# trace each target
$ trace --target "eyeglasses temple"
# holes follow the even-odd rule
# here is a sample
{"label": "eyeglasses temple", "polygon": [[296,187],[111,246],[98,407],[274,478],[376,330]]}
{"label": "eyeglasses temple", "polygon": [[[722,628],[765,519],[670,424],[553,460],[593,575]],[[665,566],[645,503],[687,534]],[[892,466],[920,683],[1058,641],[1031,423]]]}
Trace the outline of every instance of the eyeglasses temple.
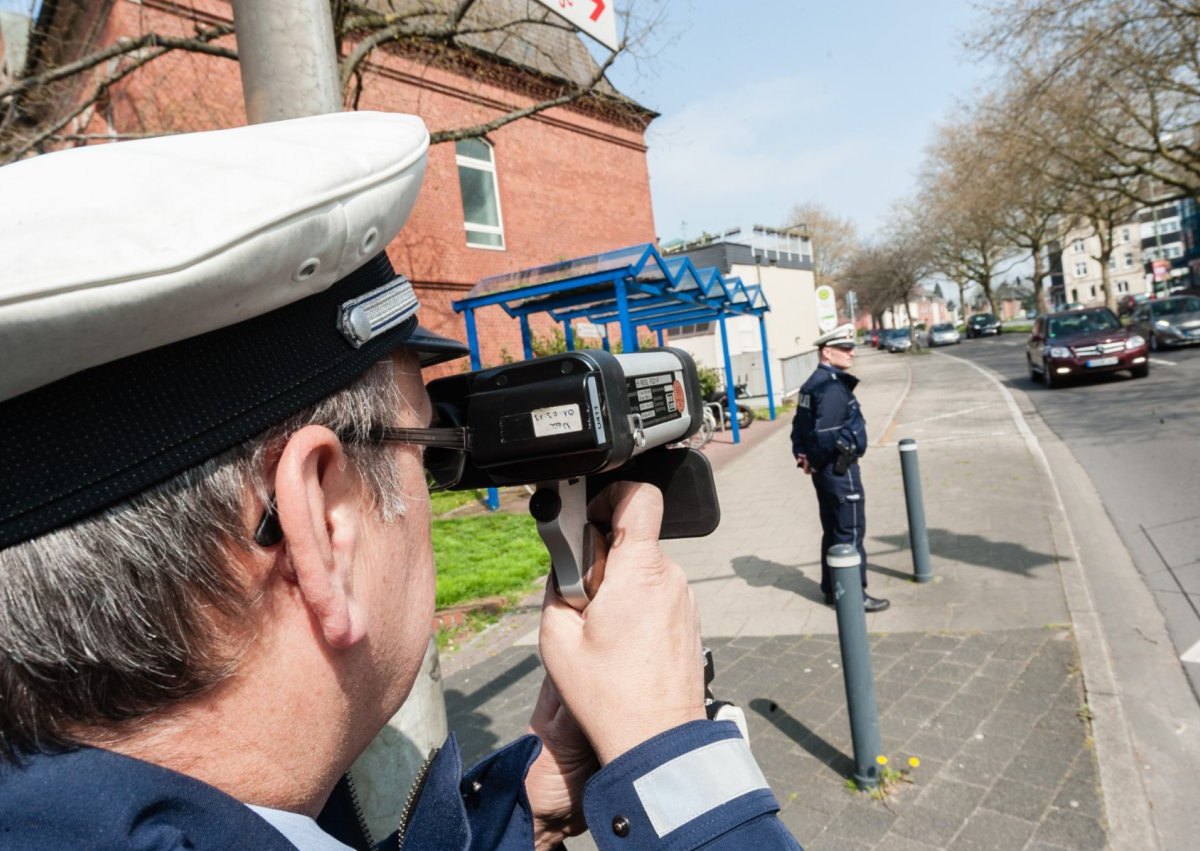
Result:
{"label": "eyeglasses temple", "polygon": [[418,445],[450,449],[467,450],[471,446],[470,431],[466,427],[450,428],[413,429],[394,427],[380,427],[371,430],[367,435],[373,440],[410,443]]}

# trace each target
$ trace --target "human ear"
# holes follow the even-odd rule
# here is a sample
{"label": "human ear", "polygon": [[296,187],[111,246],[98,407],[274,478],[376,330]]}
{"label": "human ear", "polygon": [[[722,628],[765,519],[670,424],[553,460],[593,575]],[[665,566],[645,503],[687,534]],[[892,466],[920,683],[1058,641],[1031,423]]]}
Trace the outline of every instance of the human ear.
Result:
{"label": "human ear", "polygon": [[363,505],[360,479],[348,463],[341,442],[331,430],[320,426],[306,426],[292,435],[282,451],[275,472],[276,503],[285,546],[283,558],[287,559],[304,604],[320,627],[326,642],[336,649],[346,649],[361,640],[366,632],[366,610],[355,592],[355,566],[361,545],[360,522]]}

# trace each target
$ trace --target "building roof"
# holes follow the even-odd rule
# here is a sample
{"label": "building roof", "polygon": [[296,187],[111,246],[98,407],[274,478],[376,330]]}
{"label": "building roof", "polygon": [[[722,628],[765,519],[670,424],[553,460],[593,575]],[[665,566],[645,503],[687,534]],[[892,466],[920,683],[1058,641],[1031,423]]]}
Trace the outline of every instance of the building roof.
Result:
{"label": "building roof", "polygon": [[[593,80],[599,68],[579,33],[568,23],[534,0],[476,0],[466,12],[459,32],[453,40],[456,45],[491,57],[551,79],[586,86]],[[415,31],[425,25],[436,29],[452,12],[461,0],[368,0],[367,6],[382,14],[408,19]],[[605,78],[594,87],[594,93],[620,101],[628,106],[647,112],[652,112],[616,90]]]}

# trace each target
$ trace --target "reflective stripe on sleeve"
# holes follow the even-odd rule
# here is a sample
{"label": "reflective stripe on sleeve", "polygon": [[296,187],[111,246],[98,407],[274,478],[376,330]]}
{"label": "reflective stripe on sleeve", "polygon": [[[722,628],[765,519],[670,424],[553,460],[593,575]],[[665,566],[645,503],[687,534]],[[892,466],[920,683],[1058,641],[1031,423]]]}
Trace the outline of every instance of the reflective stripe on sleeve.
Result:
{"label": "reflective stripe on sleeve", "polygon": [[769,787],[745,740],[737,737],[706,745],[670,760],[634,781],[633,786],[652,826],[660,838],[693,820],[745,794]]}

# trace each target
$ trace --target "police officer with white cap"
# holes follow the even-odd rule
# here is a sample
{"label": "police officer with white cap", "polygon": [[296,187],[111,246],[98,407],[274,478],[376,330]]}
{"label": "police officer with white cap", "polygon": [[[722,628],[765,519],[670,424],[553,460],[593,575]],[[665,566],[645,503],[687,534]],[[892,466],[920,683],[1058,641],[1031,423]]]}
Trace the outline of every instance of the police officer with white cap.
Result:
{"label": "police officer with white cap", "polygon": [[801,388],[791,434],[793,454],[799,467],[810,475],[816,492],[823,532],[821,547],[821,587],[826,605],[834,602],[832,579],[827,559],[828,549],[837,544],[852,544],[859,552],[865,611],[881,612],[890,606],[889,600],[868,596],[864,538],[866,521],[864,492],[858,460],[866,452],[868,443],[865,421],[853,391],[860,380],[849,372],[854,363],[856,342],[853,325],[846,323],[814,340],[820,359],[818,367]]}
{"label": "police officer with white cap", "polygon": [[[446,454],[470,450],[463,431],[433,425],[420,367],[464,355],[466,348],[418,326],[416,294],[383,253],[414,205],[430,139],[422,121],[411,116],[347,113],[51,153],[0,170],[0,848],[342,849],[371,847],[343,775],[410,692],[429,638],[435,590],[424,447]],[[610,487],[591,508],[616,531],[604,582],[583,617],[548,590],[540,646],[548,672],[526,736],[464,773],[453,736],[433,757],[390,848],[547,848],[589,827],[599,848],[798,848],[776,816],[777,803],[734,723],[706,721],[696,606],[682,572],[657,546],[662,496],[648,485]]]}

